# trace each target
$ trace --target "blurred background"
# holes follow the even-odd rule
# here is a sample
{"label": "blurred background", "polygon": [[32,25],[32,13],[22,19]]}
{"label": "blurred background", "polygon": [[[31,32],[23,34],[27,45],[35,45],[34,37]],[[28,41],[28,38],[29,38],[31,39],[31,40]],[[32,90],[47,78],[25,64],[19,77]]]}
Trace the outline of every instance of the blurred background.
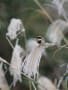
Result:
{"label": "blurred background", "polygon": [[[12,49],[9,44],[7,40],[6,39],[6,35],[5,37],[7,30],[7,28],[10,22],[10,19],[13,18],[17,18],[21,19],[23,23],[26,30],[26,33],[27,39],[32,38],[34,38],[38,36],[39,35],[43,36],[47,42],[47,40],[45,34],[48,27],[51,23],[47,16],[43,13],[34,1],[35,0],[0,0],[0,56],[7,60],[9,63],[11,58],[12,53]],[[55,78],[58,78],[59,79],[61,75],[65,72],[65,68],[67,67],[59,68],[58,66],[65,63],[68,63],[68,49],[62,48],[64,49],[61,49],[53,58],[54,51],[58,48],[56,47],[52,47],[54,48],[50,48],[46,49],[47,55],[46,57],[42,57],[42,59],[40,65],[40,74],[43,75],[48,76],[46,77],[50,78],[53,82]],[[59,18],[57,11],[53,9],[48,8],[50,7],[45,7],[45,2],[49,2],[52,0],[39,0],[42,5],[46,10],[52,18],[54,20]],[[23,76],[22,75],[23,82],[21,83],[18,82],[16,86],[11,89],[13,90],[29,90],[29,84],[28,86],[29,81]],[[12,76],[11,79],[9,79],[10,75],[8,74],[6,74],[6,77],[9,84],[10,85],[12,81]],[[21,39],[21,44],[23,47],[23,39]]]}

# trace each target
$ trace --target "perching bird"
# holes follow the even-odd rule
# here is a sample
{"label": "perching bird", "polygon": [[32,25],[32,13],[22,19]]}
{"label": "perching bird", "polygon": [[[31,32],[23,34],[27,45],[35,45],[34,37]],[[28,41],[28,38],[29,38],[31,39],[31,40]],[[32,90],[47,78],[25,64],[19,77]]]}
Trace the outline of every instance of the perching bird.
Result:
{"label": "perching bird", "polygon": [[22,68],[25,75],[26,74],[29,78],[33,77],[34,79],[38,78],[39,72],[39,66],[41,58],[45,49],[45,42],[44,38],[43,38],[40,36],[38,36],[36,40],[37,45],[36,43],[36,45],[26,57],[23,62],[22,64]]}

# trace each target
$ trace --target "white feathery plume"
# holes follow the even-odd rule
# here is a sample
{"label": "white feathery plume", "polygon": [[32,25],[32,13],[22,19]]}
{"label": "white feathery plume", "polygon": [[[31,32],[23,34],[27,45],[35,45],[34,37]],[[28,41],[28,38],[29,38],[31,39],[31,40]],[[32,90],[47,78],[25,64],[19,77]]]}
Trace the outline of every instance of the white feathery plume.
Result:
{"label": "white feathery plume", "polygon": [[25,32],[25,29],[21,20],[20,19],[12,18],[8,27],[8,32],[5,34],[12,40],[16,39],[16,37],[20,34],[22,33],[20,32]]}
{"label": "white feathery plume", "polygon": [[38,78],[39,72],[39,66],[42,55],[45,49],[45,41],[41,38],[42,39],[38,39],[38,43],[36,40],[37,44],[36,47],[32,49],[32,51],[28,54],[24,60],[24,62],[22,64],[23,71],[25,74],[26,75],[30,78],[33,77],[34,79]]}
{"label": "white feathery plume", "polygon": [[22,59],[24,58],[25,52],[24,54],[24,49],[20,47],[20,46],[16,41],[16,44],[13,50],[11,61],[9,69],[11,75],[13,75],[13,83],[14,87],[16,83],[19,79],[20,83],[22,80],[21,79],[22,65]]}
{"label": "white feathery plume", "polygon": [[38,90],[58,90],[55,86],[51,81],[51,80],[46,77],[42,76],[37,80],[38,84],[37,86]]}
{"label": "white feathery plume", "polygon": [[65,32],[67,32],[66,28],[68,28],[68,22],[66,22],[62,20],[59,19],[55,21],[48,27],[46,34],[47,39],[52,43],[53,43],[58,46],[62,45],[61,44],[61,42],[64,37],[63,37]]}
{"label": "white feathery plume", "polygon": [[7,82],[5,76],[5,74],[2,68],[2,63],[0,63],[0,89],[3,90],[10,90]]}

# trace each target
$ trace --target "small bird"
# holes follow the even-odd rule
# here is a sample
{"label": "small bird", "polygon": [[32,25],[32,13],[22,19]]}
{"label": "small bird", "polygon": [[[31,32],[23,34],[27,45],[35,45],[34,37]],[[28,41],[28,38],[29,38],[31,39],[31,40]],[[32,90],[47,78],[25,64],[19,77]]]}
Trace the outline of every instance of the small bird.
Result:
{"label": "small bird", "polygon": [[31,77],[35,79],[38,78],[39,74],[39,66],[41,58],[45,49],[45,41],[43,37],[39,36],[35,39],[37,44],[36,45],[25,58],[22,64],[22,68],[25,75],[26,74],[30,79]]}

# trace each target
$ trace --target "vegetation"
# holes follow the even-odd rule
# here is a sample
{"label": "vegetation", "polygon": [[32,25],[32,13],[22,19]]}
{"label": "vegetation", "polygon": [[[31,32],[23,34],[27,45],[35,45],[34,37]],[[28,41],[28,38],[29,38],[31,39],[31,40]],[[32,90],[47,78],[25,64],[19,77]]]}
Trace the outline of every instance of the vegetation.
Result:
{"label": "vegetation", "polygon": [[[11,90],[46,90],[47,84],[46,87],[43,83],[43,80],[45,80],[44,83],[46,83],[47,82],[52,84],[53,82],[53,89],[56,90],[56,88],[60,90],[68,90],[68,6],[68,1],[66,0],[0,0],[0,58],[1,64],[3,61],[3,69],[5,74],[5,78],[8,84],[8,86],[10,89]],[[41,35],[42,42],[43,40],[45,45],[44,54],[40,49],[40,53],[35,50],[37,52],[35,57],[35,53],[32,54],[34,59],[32,60],[35,60],[35,62],[32,62],[33,63],[33,67],[30,71],[32,72],[30,74],[29,72],[29,68],[31,68],[31,66],[26,64],[28,64],[27,58],[30,62],[31,62],[32,58],[28,57],[30,58],[27,57],[31,51],[34,46],[32,46],[37,44],[35,40],[37,36],[39,38]],[[12,55],[14,59],[15,60],[19,59],[19,62],[17,63],[23,62],[23,65],[24,69],[22,69],[21,76],[22,76],[20,81],[20,77],[14,78],[16,79],[14,80],[19,79],[20,82],[16,82],[15,80],[14,85],[13,83],[13,77],[15,77],[16,73],[14,74],[12,70],[7,68],[11,67]],[[16,30],[16,26],[20,25],[23,27],[19,28],[23,30],[23,31],[15,31]],[[39,58],[39,54],[40,55],[43,53],[42,57],[40,57],[40,62],[39,63],[37,62],[36,61],[36,58]],[[21,53],[22,54],[22,58],[19,57],[15,57],[16,53],[19,54]],[[37,65],[36,68],[39,68],[39,76],[35,68],[35,64],[39,65],[39,67]],[[11,33],[11,35],[9,34],[10,28],[12,29],[13,27],[13,33]],[[12,64],[13,66],[18,65],[13,60]],[[14,37],[14,40],[12,37],[13,34],[15,35],[17,33],[18,36]],[[11,21],[14,19],[15,20],[19,20],[21,21]],[[46,88],[41,87],[41,85],[45,86]],[[18,45],[17,47],[15,46],[19,44],[20,44],[20,48]],[[11,22],[12,22],[12,26],[11,27]],[[8,39],[5,37],[9,37]],[[26,67],[28,68],[26,71]],[[32,71],[35,70],[36,72]],[[15,24],[18,23],[18,25]],[[19,36],[18,34],[20,32]],[[18,73],[17,69],[15,72],[17,71]],[[42,80],[41,81],[41,82],[38,81]],[[47,90],[49,90],[49,88],[48,88]],[[20,49],[22,48],[23,50]],[[15,52],[13,51],[16,50]],[[38,86],[39,83],[39,88]],[[4,90],[6,89],[1,89]],[[38,79],[37,77],[38,75]],[[22,79],[22,83],[21,81]],[[34,41],[31,41],[32,40]],[[38,42],[39,44],[39,41]],[[15,49],[16,48],[18,49]],[[22,59],[22,62],[21,60]],[[51,89],[51,86],[50,88]]]}

